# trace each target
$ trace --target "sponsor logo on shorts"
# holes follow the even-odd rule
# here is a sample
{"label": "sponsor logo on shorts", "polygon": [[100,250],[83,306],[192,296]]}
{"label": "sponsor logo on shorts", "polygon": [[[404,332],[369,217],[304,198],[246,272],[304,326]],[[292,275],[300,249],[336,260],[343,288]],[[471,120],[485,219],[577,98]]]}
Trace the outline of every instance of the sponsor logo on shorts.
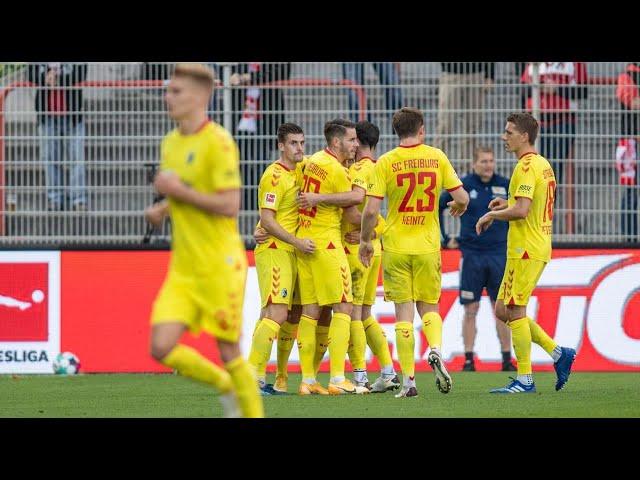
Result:
{"label": "sponsor logo on shorts", "polygon": [[282,298],[286,298],[288,294],[288,290],[285,288],[283,288],[281,292],[281,294]]}
{"label": "sponsor logo on shorts", "polygon": [[474,299],[474,295],[473,292],[469,291],[461,290],[460,293],[461,298],[463,299],[472,300]]}

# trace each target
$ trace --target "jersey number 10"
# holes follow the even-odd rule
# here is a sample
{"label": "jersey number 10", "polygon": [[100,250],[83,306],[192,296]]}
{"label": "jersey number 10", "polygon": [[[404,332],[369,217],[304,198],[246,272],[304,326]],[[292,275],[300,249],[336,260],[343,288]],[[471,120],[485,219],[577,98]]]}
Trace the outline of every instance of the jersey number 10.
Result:
{"label": "jersey number 10", "polygon": [[[306,192],[319,193],[321,185],[321,181],[304,174],[303,178],[304,184],[303,182],[302,192]],[[317,205],[309,209],[300,208],[299,213],[309,217],[315,218],[317,211]],[[311,190],[313,187],[313,191]]]}
{"label": "jersey number 10", "polygon": [[[435,196],[433,192],[436,186],[436,172],[407,172],[396,175],[397,186],[402,187],[408,180],[409,186],[398,208],[398,212],[426,212],[433,211],[435,206]],[[417,183],[419,185],[424,185],[428,179],[428,184],[424,191],[427,202],[425,206],[424,198],[418,198],[415,207],[409,204]]]}

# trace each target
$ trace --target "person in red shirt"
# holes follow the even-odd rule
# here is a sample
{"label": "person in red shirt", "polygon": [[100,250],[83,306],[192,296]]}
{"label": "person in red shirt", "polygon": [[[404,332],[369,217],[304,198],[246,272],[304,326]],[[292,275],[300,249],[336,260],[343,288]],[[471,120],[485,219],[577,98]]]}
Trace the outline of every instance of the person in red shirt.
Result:
{"label": "person in red shirt", "polygon": [[640,170],[637,166],[640,131],[640,62],[628,64],[624,72],[618,76],[616,94],[621,110],[621,136],[616,151],[616,166],[620,176],[620,183],[623,187],[621,206],[621,232],[627,241],[638,241],[638,190],[640,183]]}
{"label": "person in red shirt", "polygon": [[[28,70],[28,80],[38,86],[35,105],[38,116],[40,139],[40,155],[45,168],[45,175],[49,212],[71,208],[80,211],[86,210],[87,199],[84,146],[85,128],[82,113],[82,89],[73,86],[86,79],[87,65],[82,64],[55,63],[30,64]],[[66,186],[64,164],[69,168],[69,187]]]}
{"label": "person in red shirt", "polygon": [[[574,143],[577,106],[577,100],[587,98],[587,75],[586,64],[582,62],[539,62],[540,85],[540,154],[549,160],[555,173],[558,184],[566,183],[565,172],[565,164],[573,149]],[[532,84],[532,66],[530,62],[524,69],[521,79],[524,84]],[[527,111],[532,111],[533,103],[530,88],[526,103]]]}

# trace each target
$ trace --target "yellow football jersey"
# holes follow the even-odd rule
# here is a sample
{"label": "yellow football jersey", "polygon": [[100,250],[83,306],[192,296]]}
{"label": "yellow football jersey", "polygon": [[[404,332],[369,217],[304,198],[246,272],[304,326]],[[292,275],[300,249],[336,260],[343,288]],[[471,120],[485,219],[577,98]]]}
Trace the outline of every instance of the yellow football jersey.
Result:
{"label": "yellow football jersey", "polygon": [[[297,181],[297,169],[290,169],[283,164],[276,161],[267,167],[260,180],[258,191],[258,197],[259,209],[270,209],[276,212],[275,219],[284,230],[294,235],[298,224],[298,206],[296,201],[299,188]],[[275,248],[290,251],[294,250],[293,246],[272,236],[267,242],[256,246],[255,253],[268,248]]]}
{"label": "yellow football jersey", "polygon": [[463,186],[445,154],[440,150],[424,144],[410,146],[400,146],[386,153],[379,158],[375,166],[373,184],[368,195],[383,199],[387,195],[389,199],[385,230],[382,239],[384,250],[396,253],[419,254],[435,252],[440,250],[440,233],[438,207],[440,194],[443,188],[452,191]]}
{"label": "yellow football jersey", "polygon": [[[357,186],[368,192],[372,184],[375,165],[375,161],[368,157],[364,157],[349,167],[349,172],[353,185]],[[342,239],[347,233],[360,229],[360,225],[354,225],[343,218],[341,226],[342,234]],[[374,256],[380,255],[381,251],[381,245],[380,238],[376,237],[372,242],[374,249]],[[362,212],[366,203],[366,197],[357,207],[360,212]],[[344,244],[348,249],[353,250],[357,253],[358,247],[355,245]],[[378,222],[384,222],[384,218],[379,214]]]}
{"label": "yellow football jersey", "polygon": [[516,165],[510,180],[508,206],[513,206],[516,202],[517,197],[524,197],[532,200],[528,215],[523,219],[509,222],[509,228],[507,242],[507,258],[531,258],[547,262],[551,259],[552,224],[556,185],[554,172],[548,161],[540,155],[532,152],[522,156]]}
{"label": "yellow football jersey", "polygon": [[[348,170],[338,160],[330,150],[326,149],[313,154],[305,163],[300,182],[300,191],[326,194],[346,192],[351,191],[351,181]],[[341,233],[342,208],[334,205],[321,204],[309,209],[299,208],[299,226],[297,232],[297,238],[309,238],[314,240],[317,249],[342,248]]]}
{"label": "yellow football jersey", "polygon": [[[176,128],[166,135],[161,144],[161,171],[171,171],[178,175],[181,180],[198,192],[208,194],[241,187],[238,147],[230,134],[221,126],[208,120],[195,134],[183,135]],[[244,247],[238,230],[237,219],[215,214],[208,213],[192,205],[169,198],[170,212],[172,223],[172,252],[170,270],[189,276],[215,273],[217,261],[233,262],[238,254],[244,255]]]}

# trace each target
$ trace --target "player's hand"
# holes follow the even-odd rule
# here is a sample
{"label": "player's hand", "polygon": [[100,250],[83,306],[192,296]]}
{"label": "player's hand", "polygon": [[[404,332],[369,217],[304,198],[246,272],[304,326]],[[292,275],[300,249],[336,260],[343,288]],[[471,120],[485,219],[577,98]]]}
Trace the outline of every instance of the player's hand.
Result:
{"label": "player's hand", "polygon": [[478,221],[476,225],[476,233],[479,235],[490,227],[494,220],[488,213],[484,215],[478,220]]}
{"label": "player's hand", "polygon": [[350,244],[356,245],[360,243],[360,231],[359,229],[347,233],[346,235],[345,233],[345,241]]}
{"label": "player's hand", "polygon": [[497,197],[490,201],[488,208],[493,211],[503,210],[503,209],[507,208],[508,204],[507,200],[503,199],[504,198]]}
{"label": "player's hand", "polygon": [[312,208],[316,206],[319,202],[319,194],[314,193],[310,192],[300,192],[297,198],[298,205],[303,208]]}
{"label": "player's hand", "polygon": [[459,217],[464,214],[467,208],[467,205],[461,204],[459,204],[453,200],[449,202],[448,201],[447,205],[449,208],[450,215],[453,217]]}
{"label": "player's hand", "polygon": [[315,242],[314,244],[313,240],[306,238],[302,238],[304,239],[299,239],[299,240],[296,245],[297,249],[304,253],[310,254],[314,252],[316,247]]}
{"label": "player's hand", "polygon": [[165,207],[167,206],[159,202],[145,209],[144,216],[147,221],[154,226],[158,228],[162,226],[165,216]]}
{"label": "player's hand", "polygon": [[359,249],[359,258],[361,262],[365,267],[369,267],[371,265],[371,261],[374,251],[373,246],[371,241],[361,241]]}
{"label": "player's hand", "polygon": [[456,239],[456,238],[451,237],[446,246],[449,249],[457,249],[459,246],[459,244]]}
{"label": "player's hand", "polygon": [[184,185],[180,179],[175,173],[167,171],[160,171],[156,176],[154,182],[154,186],[157,191],[162,194],[171,196],[175,196],[178,191],[184,187]]}
{"label": "player's hand", "polygon": [[267,242],[270,236],[264,228],[260,227],[258,227],[254,232],[253,236],[256,241],[257,244],[261,244]]}

